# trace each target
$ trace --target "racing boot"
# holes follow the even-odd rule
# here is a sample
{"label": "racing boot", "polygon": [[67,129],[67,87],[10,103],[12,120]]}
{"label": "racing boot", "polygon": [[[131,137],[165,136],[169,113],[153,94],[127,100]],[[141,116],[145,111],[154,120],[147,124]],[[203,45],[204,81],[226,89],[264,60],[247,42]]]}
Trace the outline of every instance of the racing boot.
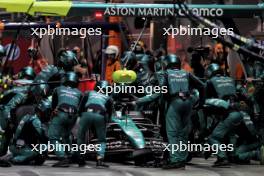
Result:
{"label": "racing boot", "polygon": [[110,166],[106,164],[105,164],[102,158],[101,158],[97,160],[96,168],[107,168]]}
{"label": "racing boot", "polygon": [[260,164],[263,165],[264,165],[264,145],[262,145],[260,149]]}
{"label": "racing boot", "polygon": [[207,161],[208,157],[209,159],[212,153],[211,151],[204,151],[203,155],[204,153],[204,157]]}
{"label": "racing boot", "polygon": [[43,164],[45,161],[47,157],[47,155],[41,155],[43,154],[36,156],[35,160],[33,161],[32,165],[40,166],[43,165]]}
{"label": "racing boot", "polygon": [[56,163],[51,166],[53,167],[69,167],[70,165],[70,160],[68,158],[64,158],[62,159],[61,159]]}
{"label": "racing boot", "polygon": [[227,159],[223,158],[218,158],[216,162],[214,163],[213,167],[219,167],[226,166],[230,165],[230,164]]}
{"label": "racing boot", "polygon": [[86,165],[86,161],[85,161],[84,157],[80,157],[78,161],[79,168],[80,167],[84,167]]}
{"label": "racing boot", "polygon": [[185,169],[185,162],[176,162],[174,163],[170,163],[163,165],[162,169],[166,170],[171,169]]}

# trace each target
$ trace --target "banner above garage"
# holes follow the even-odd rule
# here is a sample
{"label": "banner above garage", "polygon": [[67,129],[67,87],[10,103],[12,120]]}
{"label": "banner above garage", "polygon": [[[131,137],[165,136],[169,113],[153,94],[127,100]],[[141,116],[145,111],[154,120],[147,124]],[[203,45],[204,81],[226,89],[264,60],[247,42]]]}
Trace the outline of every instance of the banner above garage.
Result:
{"label": "banner above garage", "polygon": [[[35,16],[37,15],[42,16],[88,16],[93,15],[98,11],[102,13],[106,16],[138,16],[161,17],[172,16],[185,17],[184,12],[182,12],[178,5],[170,4],[144,4],[122,3],[98,3],[94,2],[64,1],[46,1],[24,0],[1,0],[0,5],[0,9],[3,9],[8,12],[17,12],[26,13]],[[195,13],[200,16],[218,18],[224,17],[241,18],[251,18],[257,16],[263,16],[264,7],[264,3],[253,5],[228,5],[206,4],[192,4],[188,7]]]}

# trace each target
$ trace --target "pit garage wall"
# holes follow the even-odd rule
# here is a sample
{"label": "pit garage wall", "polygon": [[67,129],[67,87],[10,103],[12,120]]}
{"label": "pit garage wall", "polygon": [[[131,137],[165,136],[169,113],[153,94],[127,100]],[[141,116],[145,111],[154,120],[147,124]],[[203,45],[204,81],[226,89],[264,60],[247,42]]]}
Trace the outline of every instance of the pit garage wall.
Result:
{"label": "pit garage wall", "polygon": [[[154,50],[159,48],[162,42],[166,48],[167,46],[167,37],[162,35],[164,32],[162,28],[165,27],[169,27],[170,23],[164,22],[164,18],[160,18],[162,19],[153,20],[151,29],[147,28],[142,38],[142,39],[147,46],[149,50]],[[251,18],[245,19],[239,18],[241,19],[234,19],[236,25],[240,32],[244,36],[249,36],[250,33],[254,31],[260,31],[259,19],[255,19]],[[201,37],[195,36],[178,36],[174,39],[177,41],[176,50],[181,48],[186,49],[190,46],[195,47],[201,45]],[[137,37],[141,30],[139,29],[135,29],[134,24],[134,17],[126,17],[122,19],[125,20],[129,28],[130,33],[134,34],[131,38],[130,36],[131,41],[136,40]],[[161,3],[172,2],[172,0],[124,0],[124,2],[129,3],[156,3],[154,2]],[[82,46],[82,40],[75,38],[76,39],[65,37],[64,44],[66,46],[72,47],[76,45]],[[234,4],[254,4],[258,3],[258,0],[223,0],[227,3]],[[90,37],[91,41],[93,44],[93,54],[96,55],[96,51],[100,50],[101,45],[100,44],[100,37]],[[218,0],[189,0],[188,3],[199,4],[210,4],[215,2]],[[175,27],[180,24],[182,25],[186,25],[190,24],[189,20],[182,18],[181,19],[177,19],[173,21]],[[212,43],[211,38],[202,36],[203,45]],[[231,65],[236,65],[237,61],[238,62],[236,58],[232,58],[230,61]],[[231,72],[235,72],[232,69]],[[189,57],[190,59],[190,54]]]}
{"label": "pit garage wall", "polygon": [[[160,43],[164,43],[166,48],[167,38],[163,36],[164,32],[162,28],[164,27],[168,27],[169,23],[164,23],[162,19],[153,21],[153,26],[152,30],[148,29],[146,30],[142,39],[145,43],[149,49],[154,50],[160,47]],[[48,58],[50,63],[53,64],[53,55],[50,48],[45,46],[53,45],[51,49],[56,51],[63,46],[67,46],[71,48],[77,45],[83,48],[84,42],[80,38],[76,37],[69,37],[65,36],[63,42],[62,42],[60,38],[57,38],[53,41],[47,38],[43,40],[43,44],[44,48],[42,52]],[[259,21],[260,20],[251,18],[249,19],[234,19],[237,27],[242,35],[247,36],[253,31],[260,31],[260,25],[258,25]],[[190,46],[196,47],[200,45],[201,41],[200,37],[190,36],[186,36],[182,37],[176,37],[175,40],[179,42],[184,49],[186,49]],[[93,46],[93,55],[95,56],[97,51],[101,49],[101,41],[100,37],[96,36],[92,36],[90,39]],[[134,17],[128,17],[124,18],[128,24],[130,33],[135,34],[139,34],[140,30],[134,28]],[[152,3],[156,2],[161,3],[168,2],[172,2],[172,0],[167,1],[163,0],[124,0],[125,2],[130,3]],[[254,4],[258,3],[258,0],[224,0],[227,2],[237,4]],[[189,0],[188,3],[203,4],[209,4],[215,1],[213,0]],[[185,25],[189,25],[189,20],[181,18],[175,21],[175,26],[180,24]],[[211,43],[212,39],[206,37],[203,37],[203,44]],[[82,19],[76,18],[71,17],[66,19],[66,21],[77,21]],[[137,38],[137,35],[133,35],[132,40]],[[92,0],[90,0],[83,0],[88,2]],[[102,0],[97,2],[103,2]],[[89,21],[89,18],[85,20]],[[90,53],[87,54],[90,55]]]}
{"label": "pit garage wall", "polygon": [[[164,17],[159,20],[153,20],[153,27],[150,31],[150,28],[146,29],[142,39],[145,43],[149,49],[154,50],[160,47],[160,43],[164,43],[166,48],[167,38],[163,34],[164,32],[162,28],[165,27],[169,27],[169,23],[164,23]],[[237,27],[240,31],[242,35],[247,36],[251,33],[250,32],[259,30],[260,28],[258,25],[259,20],[251,18],[249,19],[234,19]],[[196,36],[179,36],[174,39],[179,42],[184,49],[186,49],[190,46],[199,46],[201,43],[201,38]],[[137,36],[141,30],[139,29],[135,29],[134,24],[134,17],[126,17],[122,19],[127,21],[130,33],[134,34],[131,38],[130,37],[131,41],[136,40]],[[70,48],[76,45],[82,46],[82,40],[75,38],[76,39],[65,37],[64,46],[69,46]],[[125,3],[156,3],[154,2],[161,3],[172,2],[172,0],[124,0]],[[227,3],[242,4],[254,4],[258,3],[258,0],[223,0]],[[94,56],[96,51],[100,49],[101,45],[100,44],[100,37],[90,37],[93,44]],[[188,0],[189,3],[198,4],[209,4],[213,3],[218,0]],[[181,18],[174,21],[174,25],[176,26],[180,24],[185,25],[190,24],[189,20]],[[213,41],[208,37],[202,37],[204,45]],[[99,0],[95,2],[104,2],[103,0]],[[84,1],[91,2],[91,0],[82,0]],[[180,47],[179,45],[175,47]],[[71,20],[73,19],[68,19]]]}
{"label": "pit garage wall", "polygon": [[[189,46],[196,47],[201,45],[213,44],[212,38],[203,36],[204,37],[194,36],[177,36],[173,41],[169,40],[172,46],[167,46],[170,51],[177,50],[181,49],[181,48],[186,50]],[[251,33],[253,33],[257,31],[261,31],[260,19],[256,18],[239,18],[233,19],[237,28],[241,35],[249,37]],[[163,32],[162,27],[169,27],[169,22],[166,23],[162,20],[156,20],[152,23],[154,24],[150,41],[152,49],[156,49],[160,47],[160,43],[166,43],[167,38],[163,36]],[[230,68],[231,76],[235,77],[235,68],[239,60],[239,56],[233,51],[228,60]],[[256,4],[260,1],[256,0],[224,0],[226,4]],[[209,4],[222,1],[220,0],[190,0],[187,2],[194,4]],[[177,19],[170,23],[174,23],[174,28],[180,25],[190,25],[190,20],[182,18],[181,19]],[[158,0],[154,1],[160,3],[172,2],[173,1]],[[191,59],[191,55],[189,53],[187,57]]]}
{"label": "pit garage wall", "polygon": [[[142,38],[150,49],[156,49],[160,47],[160,43],[166,43],[166,38],[162,35],[164,32],[162,28],[164,27],[168,27],[170,23],[164,23],[164,19],[160,18],[163,20],[154,20],[153,23],[154,24],[153,29],[145,32],[147,34],[151,34],[150,38],[146,37],[146,36]],[[260,26],[258,24],[259,20],[257,19],[249,18],[247,19],[234,19],[235,22],[237,27],[242,35],[247,36],[251,33],[249,32],[260,30]],[[193,46],[197,46],[201,44],[201,39],[200,37],[190,36],[185,36],[183,37],[178,37],[175,39],[181,43],[182,43],[183,48],[185,48],[191,45]],[[170,3],[173,1],[171,0],[124,0],[124,2],[129,3],[140,3],[144,2],[145,3]],[[259,2],[259,0],[222,0],[226,3],[232,4],[255,4]],[[188,0],[189,3],[196,4],[209,4],[214,3],[221,0]],[[125,19],[127,19],[129,26],[129,27],[132,33],[138,33],[141,31],[134,28],[134,17],[130,17]],[[190,24],[189,20],[185,19],[176,19],[176,21],[174,22],[176,26],[180,24],[185,25],[186,25]],[[211,39],[208,37],[203,37],[203,42],[204,44],[209,43],[211,43]]]}
{"label": "pit garage wall", "polygon": [[[259,20],[257,19],[250,18],[246,19],[234,19],[235,22],[237,27],[242,35],[247,36],[253,31],[260,30],[260,26],[258,24]],[[168,27],[168,24],[164,24],[164,22],[160,20],[160,21],[156,20],[154,23],[155,25],[154,29],[154,33],[152,33],[156,36],[152,38],[153,40],[153,49],[155,49],[159,47],[159,43],[163,42],[164,41],[164,37],[162,36],[163,32],[162,27]],[[197,46],[201,44],[201,38],[197,36],[186,36],[182,37],[176,37],[176,40],[183,44],[184,49],[185,48],[191,45],[193,46]],[[234,4],[254,4],[258,3],[258,0],[230,0],[225,0],[226,3],[232,3],[232,1],[233,1]],[[216,1],[212,0],[190,0],[187,2],[194,4],[210,4]],[[177,19],[174,23],[175,27],[180,24],[185,25],[186,25],[190,24],[189,20],[185,19]],[[203,37],[203,44],[210,43],[211,43],[211,39],[208,37]],[[171,2],[173,1],[159,0],[155,0],[155,2],[162,3]]]}

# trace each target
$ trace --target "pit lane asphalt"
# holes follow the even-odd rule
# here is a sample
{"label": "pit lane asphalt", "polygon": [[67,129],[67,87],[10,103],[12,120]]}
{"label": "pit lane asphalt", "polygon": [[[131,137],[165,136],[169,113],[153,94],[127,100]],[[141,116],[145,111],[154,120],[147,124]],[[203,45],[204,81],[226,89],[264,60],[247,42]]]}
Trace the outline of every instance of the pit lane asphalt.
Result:
{"label": "pit lane asphalt", "polygon": [[211,167],[215,159],[205,160],[201,158],[195,158],[187,165],[185,170],[173,170],[165,171],[159,168],[144,168],[126,164],[110,163],[110,169],[95,169],[95,162],[87,162],[87,166],[83,168],[80,168],[76,165],[72,165],[68,168],[54,168],[50,166],[56,161],[46,161],[43,166],[14,166],[10,168],[0,168],[0,176],[263,176],[264,171],[264,167],[255,162],[250,165],[233,165],[228,168],[215,168]]}

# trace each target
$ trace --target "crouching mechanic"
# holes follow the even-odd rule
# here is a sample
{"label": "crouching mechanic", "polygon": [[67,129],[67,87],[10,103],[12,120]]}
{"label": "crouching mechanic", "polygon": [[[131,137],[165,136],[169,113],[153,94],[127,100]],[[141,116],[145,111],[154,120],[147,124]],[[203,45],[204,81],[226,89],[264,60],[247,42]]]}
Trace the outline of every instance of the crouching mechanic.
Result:
{"label": "crouching mechanic", "polygon": [[[79,124],[78,137],[77,142],[79,146],[85,143],[86,130],[93,126],[95,128],[98,141],[100,145],[99,149],[97,152],[97,162],[96,166],[101,168],[108,167],[110,167],[104,163],[104,158],[106,146],[106,125],[110,118],[112,114],[112,99],[107,95],[99,92],[99,90],[103,90],[103,92],[106,92],[106,88],[111,85],[106,81],[99,81],[96,85],[94,91],[85,92],[84,97],[81,104],[81,113],[82,111],[81,118]],[[80,156],[79,165],[80,166],[84,166],[85,164],[84,156]]]}
{"label": "crouching mechanic", "polygon": [[[204,85],[198,78],[191,74],[181,69],[181,65],[180,58],[175,55],[168,55],[165,59],[167,63],[167,67],[163,74],[160,74],[159,81],[160,86],[167,86],[169,92],[163,96],[167,102],[166,120],[166,129],[168,140],[170,147],[170,159],[169,163],[163,166],[163,170],[164,169],[185,168],[185,163],[188,155],[188,151],[179,151],[181,150],[174,151],[172,146],[176,145],[180,146],[180,144],[187,144],[188,140],[188,136],[190,132],[191,128],[191,118],[192,104],[192,100],[190,96],[190,92],[193,88],[197,88],[200,93],[200,105],[203,104]],[[161,96],[161,94],[152,94],[151,96],[147,96],[140,98],[136,102],[136,104],[140,104],[145,103],[152,101]]]}
{"label": "crouching mechanic", "polygon": [[[27,105],[32,102],[32,98],[29,94],[29,86],[15,86],[10,89],[5,91],[1,96],[0,99],[0,132],[0,156],[4,156],[7,153],[9,144],[12,138],[14,131],[15,127],[20,120],[21,116],[23,115],[17,115],[16,110],[23,105]],[[27,80],[29,81],[35,78],[35,74],[31,67],[26,67],[21,70],[18,75],[18,79],[23,80]],[[24,109],[22,114],[26,114],[26,110]]]}
{"label": "crouching mechanic", "polygon": [[48,139],[45,132],[45,128],[43,124],[41,124],[46,122],[50,114],[51,110],[51,102],[48,100],[43,100],[36,106],[35,111],[36,109],[36,114],[34,115],[25,115],[19,123],[14,136],[10,150],[11,151],[13,156],[11,160],[12,163],[15,164],[19,165],[23,164],[42,165],[44,162],[46,158],[46,153],[39,153],[39,148],[36,149],[32,147],[37,145],[38,144],[46,144]]}
{"label": "crouching mechanic", "polygon": [[[225,141],[225,137],[233,131],[239,126],[243,119],[242,115],[239,111],[236,106],[237,100],[236,87],[235,82],[232,78],[227,76],[223,76],[223,72],[218,64],[212,64],[208,66],[206,71],[207,77],[210,79],[206,83],[206,88],[205,86],[206,94],[206,98],[208,102],[210,99],[214,99],[223,100],[229,103],[229,108],[228,106],[227,112],[222,119],[218,119],[220,122],[216,126],[213,131],[211,135],[209,136],[208,141],[210,145],[217,145],[218,147],[217,160],[214,164],[214,166],[222,166],[229,165],[228,158],[226,151],[222,151],[220,147]],[[222,104],[218,103],[218,107]]]}
{"label": "crouching mechanic", "polygon": [[79,105],[82,98],[82,93],[77,89],[78,83],[78,77],[76,73],[72,72],[67,72],[62,80],[63,84],[55,89],[52,98],[52,109],[54,109],[54,116],[50,123],[48,131],[48,135],[50,143],[59,146],[56,149],[55,153],[60,160],[52,166],[55,167],[69,167],[70,160],[66,153],[69,151],[64,151],[66,147],[62,147],[61,143],[71,145],[70,134],[71,136],[71,131],[76,121],[78,114]]}

